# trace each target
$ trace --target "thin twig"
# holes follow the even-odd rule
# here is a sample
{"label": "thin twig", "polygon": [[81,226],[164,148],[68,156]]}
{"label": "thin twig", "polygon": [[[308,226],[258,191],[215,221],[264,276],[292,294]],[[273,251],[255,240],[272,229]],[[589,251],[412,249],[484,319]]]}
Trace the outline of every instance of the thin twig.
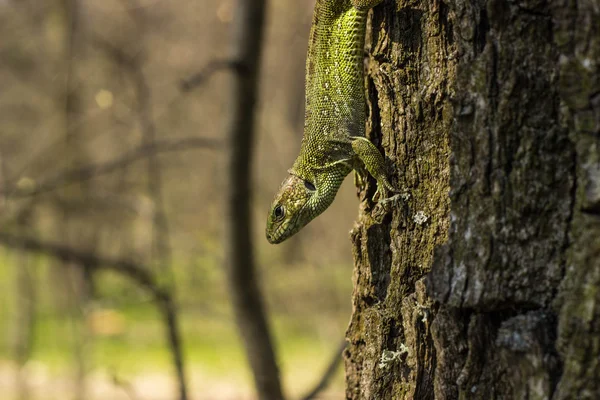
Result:
{"label": "thin twig", "polygon": [[239,71],[243,68],[243,64],[234,60],[212,60],[202,70],[180,82],[180,87],[181,91],[186,92],[196,89],[204,84],[211,76],[217,72],[230,69]]}
{"label": "thin twig", "polygon": [[318,394],[328,386],[342,360],[342,354],[346,347],[346,340],[344,339],[332,357],[329,363],[327,368],[319,381],[315,387],[307,394],[300,399],[304,400],[311,400],[315,398]]}
{"label": "thin twig", "polygon": [[[163,176],[160,159],[154,154],[150,154],[147,158],[147,182],[148,192],[154,204],[153,221],[154,226],[153,233],[152,249],[156,253],[151,255],[162,269],[164,273],[169,272],[172,276],[171,262],[170,228],[164,205],[163,184]],[[134,86],[137,100],[137,111],[142,133],[142,145],[147,145],[153,143],[157,140],[157,131],[153,116],[152,101],[152,91],[143,72],[143,66],[139,61],[129,69]],[[142,12],[138,8],[135,13],[132,9],[130,13],[134,15]],[[146,24],[140,23],[140,28]],[[144,23],[144,18],[139,19]],[[168,280],[174,282],[172,278]]]}
{"label": "thin twig", "polygon": [[112,381],[114,385],[122,389],[128,397],[131,400],[136,400],[139,398],[138,397],[132,384],[128,381],[118,376],[116,372],[112,372]]}
{"label": "thin twig", "polygon": [[37,195],[51,191],[68,184],[89,180],[95,177],[113,172],[123,168],[135,162],[146,158],[151,154],[161,153],[200,148],[206,148],[215,149],[221,147],[223,141],[216,139],[205,138],[199,137],[187,137],[178,139],[158,140],[153,143],[140,146],[137,148],[128,152],[121,156],[106,162],[89,165],[66,172],[35,185],[35,187],[20,189],[15,184],[11,185],[11,189],[4,189],[0,194],[5,193],[12,197],[24,197]]}
{"label": "thin twig", "polygon": [[[145,53],[143,47],[133,56],[100,36],[95,36],[94,41],[95,45],[105,52],[115,63],[123,67],[128,73],[132,83],[136,99],[136,110],[142,133],[142,145],[149,145],[156,141],[157,132],[152,110],[152,91],[143,71],[143,62],[145,58]],[[161,163],[155,153],[151,153],[146,157],[147,165],[147,180],[148,192],[155,206],[155,210],[153,214],[154,233],[152,243],[152,250],[156,252],[150,255],[157,260],[157,264],[166,269],[171,263],[171,252],[168,221],[164,207]],[[145,18],[142,10],[138,8],[132,9],[127,8],[129,15],[138,27],[139,33],[138,41],[141,42],[146,28]]]}
{"label": "thin twig", "polygon": [[[245,73],[247,69],[243,63],[239,61],[231,59],[220,59],[210,61],[202,70],[180,82],[180,88],[182,92],[187,92],[197,88],[204,84],[211,76],[217,72],[224,70],[233,70],[241,74]],[[121,65],[133,70],[137,69],[140,63],[141,53],[129,54],[100,36],[93,37],[93,42],[96,46],[104,51],[115,61]]]}
{"label": "thin twig", "polygon": [[6,232],[0,232],[0,243],[10,247],[48,255],[63,261],[65,265],[71,264],[80,267],[85,266],[97,270],[109,270],[125,276],[145,289],[152,295],[165,321],[168,341],[172,347],[175,367],[180,387],[185,388],[182,345],[180,337],[179,324],[172,297],[169,291],[161,287],[147,267],[129,260],[100,256],[94,253],[82,251],[63,244],[46,242],[30,237],[14,235]]}
{"label": "thin twig", "polygon": [[0,232],[0,243],[12,248],[16,248],[34,252],[46,254],[66,262],[76,262],[78,265],[83,264],[89,264],[95,269],[102,269],[114,271],[126,276],[130,279],[146,289],[157,298],[168,297],[164,290],[159,287],[154,278],[146,268],[132,261],[124,259],[103,257],[93,253],[79,250],[66,245],[41,241],[32,237],[14,235],[6,232]]}

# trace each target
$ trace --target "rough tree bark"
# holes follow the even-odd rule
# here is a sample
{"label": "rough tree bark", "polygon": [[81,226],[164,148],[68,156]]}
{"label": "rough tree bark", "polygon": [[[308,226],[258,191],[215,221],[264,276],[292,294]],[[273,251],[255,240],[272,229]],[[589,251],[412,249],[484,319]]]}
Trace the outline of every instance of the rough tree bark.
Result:
{"label": "rough tree bark", "polygon": [[355,260],[353,314],[347,334],[349,345],[345,355],[348,399],[600,399],[600,2],[596,0],[476,0],[388,1],[374,10],[368,62],[369,134],[387,155],[398,186],[408,189],[411,197],[378,224],[370,218],[373,184],[363,194],[360,218],[352,234]]}

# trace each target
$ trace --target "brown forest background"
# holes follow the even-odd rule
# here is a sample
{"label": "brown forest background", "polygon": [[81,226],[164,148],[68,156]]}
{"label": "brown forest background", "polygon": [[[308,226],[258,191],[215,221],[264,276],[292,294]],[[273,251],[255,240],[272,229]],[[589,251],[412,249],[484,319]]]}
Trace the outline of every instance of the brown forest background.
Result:
{"label": "brown forest background", "polygon": [[[139,265],[153,277],[153,285],[175,296],[190,395],[199,399],[250,399],[253,387],[233,320],[223,269],[226,176],[224,154],[226,121],[229,114],[226,59],[231,39],[235,0],[59,0],[0,0],[0,235],[6,245],[0,252],[0,351],[0,399],[162,399],[175,397],[177,386],[162,318],[150,292],[117,270],[105,271],[94,258],[75,257],[64,249]],[[351,182],[346,183],[330,210],[287,243],[271,247],[264,238],[264,220],[271,198],[297,153],[302,132],[304,60],[314,1],[277,0],[268,3],[258,108],[252,206],[258,269],[273,327],[285,389],[298,396],[316,382],[343,338],[350,314],[352,261],[348,233],[356,216],[357,202]],[[344,390],[341,372],[322,398],[341,398]],[[20,238],[36,239],[25,246]],[[40,248],[40,243],[60,247]]]}

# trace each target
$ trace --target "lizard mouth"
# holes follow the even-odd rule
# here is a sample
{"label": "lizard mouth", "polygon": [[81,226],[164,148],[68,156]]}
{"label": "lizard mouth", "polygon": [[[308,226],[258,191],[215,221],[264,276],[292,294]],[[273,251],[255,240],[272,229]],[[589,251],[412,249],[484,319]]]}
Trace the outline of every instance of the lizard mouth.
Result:
{"label": "lizard mouth", "polygon": [[282,231],[283,230],[279,229],[274,232],[267,232],[266,235],[267,241],[271,244],[278,244],[282,242],[290,236],[291,235],[282,235],[281,233]]}
{"label": "lizard mouth", "polygon": [[280,226],[275,230],[271,232],[266,232],[266,236],[267,240],[270,244],[278,244],[284,241],[292,235],[282,226]]}
{"label": "lizard mouth", "polygon": [[299,215],[297,215],[285,223],[281,224],[275,229],[271,231],[267,230],[266,235],[267,241],[271,244],[278,244],[286,240],[300,230],[302,226],[298,227],[297,223]]}
{"label": "lizard mouth", "polygon": [[266,231],[266,235],[267,241],[271,244],[276,244],[280,243],[277,239],[275,235],[271,233],[267,232]]}

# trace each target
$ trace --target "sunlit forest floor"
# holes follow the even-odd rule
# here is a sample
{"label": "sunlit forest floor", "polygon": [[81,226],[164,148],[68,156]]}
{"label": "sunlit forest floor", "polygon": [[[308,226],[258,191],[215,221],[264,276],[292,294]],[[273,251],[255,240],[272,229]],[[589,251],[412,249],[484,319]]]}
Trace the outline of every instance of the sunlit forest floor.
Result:
{"label": "sunlit forest floor", "polygon": [[[40,277],[50,276],[52,267],[38,260],[36,287],[36,311],[29,358],[21,370],[32,400],[45,400],[73,398],[77,380],[77,365],[84,365],[85,375],[86,399],[172,399],[177,388],[161,316],[145,293],[112,274],[99,274],[97,281],[95,297],[86,310],[75,309],[65,313],[64,294],[52,291],[53,280]],[[284,385],[291,398],[297,398],[313,387],[322,374],[343,337],[347,321],[340,309],[350,310],[340,294],[349,292],[351,284],[348,267],[330,268],[328,280],[311,289],[301,284],[306,279],[311,279],[311,272],[315,267],[299,266],[287,271],[286,285],[277,285],[277,272],[272,277],[268,297]],[[198,281],[176,274],[180,305],[179,310],[189,388],[193,399],[252,399],[252,383],[224,290],[220,270],[207,271],[200,267],[202,279]],[[17,364],[14,360],[17,310],[14,293],[14,270],[7,256],[4,268],[0,268],[0,301],[3,321],[8,322],[0,333],[0,400],[17,399]],[[330,387],[320,398],[327,399],[343,399],[343,374],[339,370]],[[84,357],[77,362],[78,353]],[[180,269],[181,274],[190,272]]]}
{"label": "sunlit forest floor", "polygon": [[[176,391],[168,352],[163,345],[162,329],[148,312],[149,318],[130,323],[127,334],[122,337],[95,339],[92,364],[86,381],[88,399],[171,399]],[[185,324],[188,379],[193,399],[251,399],[252,388],[250,379],[233,326],[216,320],[200,319]],[[294,397],[301,395],[313,385],[324,368],[335,344],[325,342],[316,337],[279,327],[277,335],[288,339],[279,341],[282,373],[287,390]],[[25,365],[24,372],[30,388],[31,399],[41,400],[64,399],[66,393],[72,392],[75,372],[69,365],[69,343],[61,343],[60,336],[52,337],[40,335],[35,357]],[[16,400],[16,364],[3,359],[0,363],[0,400]],[[338,371],[336,378],[321,398],[343,399],[343,375]],[[56,332],[65,330],[42,323],[39,330]]]}

